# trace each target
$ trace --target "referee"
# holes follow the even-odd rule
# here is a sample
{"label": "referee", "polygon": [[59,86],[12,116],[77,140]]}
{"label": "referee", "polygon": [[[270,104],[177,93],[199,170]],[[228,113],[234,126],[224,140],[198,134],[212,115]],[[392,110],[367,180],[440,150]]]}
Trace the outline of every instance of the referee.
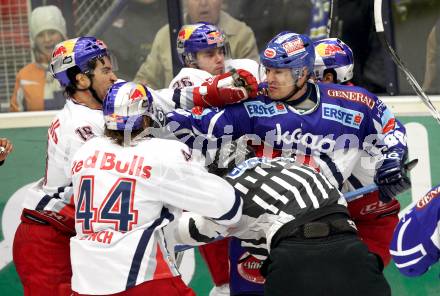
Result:
{"label": "referee", "polygon": [[[258,258],[266,258],[260,271],[266,279],[264,287],[264,295],[277,296],[295,295],[340,296],[348,295],[371,296],[391,295],[391,290],[383,274],[377,257],[369,252],[365,244],[359,239],[355,225],[350,219],[343,196],[324,176],[308,166],[300,165],[290,158],[280,158],[270,159],[253,157],[248,159],[230,171],[225,178],[234,188],[243,201],[242,218],[238,224],[226,230],[217,225],[212,221],[192,213],[187,213],[179,223],[178,237],[186,244],[196,244],[207,241],[207,237],[213,238],[219,233],[239,238],[246,249]],[[211,172],[224,176],[228,169],[219,168],[221,163],[223,168],[228,167],[234,157],[224,157],[222,162],[217,155],[215,164],[210,166]]]}

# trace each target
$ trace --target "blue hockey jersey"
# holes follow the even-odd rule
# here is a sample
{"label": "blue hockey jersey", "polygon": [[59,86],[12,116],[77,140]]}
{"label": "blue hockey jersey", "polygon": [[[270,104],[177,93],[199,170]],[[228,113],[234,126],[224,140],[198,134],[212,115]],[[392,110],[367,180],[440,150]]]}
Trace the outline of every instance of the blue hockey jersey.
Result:
{"label": "blue hockey jersey", "polygon": [[400,220],[394,232],[392,241],[390,247],[390,252],[397,267],[402,274],[412,277],[422,275],[434,264],[440,259],[440,184],[430,190],[426,195],[419,199],[414,207],[404,216]]}
{"label": "blue hockey jersey", "polygon": [[[220,147],[222,143],[237,139],[245,135],[252,140],[252,144],[257,145],[264,143],[266,149],[286,150],[295,155],[311,155],[319,168],[329,179],[332,183],[340,188],[360,159],[362,152],[368,152],[368,156],[379,153],[377,148],[385,146],[406,146],[404,136],[394,136],[395,119],[392,113],[381,100],[361,87],[331,84],[307,83],[317,102],[315,107],[305,112],[301,112],[290,105],[283,102],[274,101],[262,94],[255,99],[238,104],[227,106],[223,109],[206,109],[194,108],[192,112],[178,110],[168,114],[168,120],[178,122],[177,132],[188,135],[192,133],[196,137],[191,137],[187,143],[194,148],[206,149],[206,138]],[[374,171],[375,162],[365,161],[362,166],[369,166]]]}

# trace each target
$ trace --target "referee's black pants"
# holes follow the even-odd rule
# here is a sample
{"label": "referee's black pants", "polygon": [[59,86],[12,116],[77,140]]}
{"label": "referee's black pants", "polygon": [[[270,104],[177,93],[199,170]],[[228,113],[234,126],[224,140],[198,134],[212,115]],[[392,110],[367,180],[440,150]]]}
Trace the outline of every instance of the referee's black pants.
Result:
{"label": "referee's black pants", "polygon": [[282,239],[276,247],[271,250],[267,270],[264,296],[307,296],[382,296],[391,296],[391,289],[382,272],[383,267],[379,259],[373,254],[368,252],[367,246],[353,233],[341,233],[322,238],[309,239],[290,237]]}

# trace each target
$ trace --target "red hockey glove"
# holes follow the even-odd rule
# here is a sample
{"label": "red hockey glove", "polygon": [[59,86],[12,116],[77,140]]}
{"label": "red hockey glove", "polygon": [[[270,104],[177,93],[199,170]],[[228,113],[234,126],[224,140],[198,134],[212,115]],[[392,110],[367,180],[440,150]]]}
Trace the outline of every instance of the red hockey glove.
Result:
{"label": "red hockey glove", "polygon": [[240,82],[241,86],[243,86],[246,88],[249,98],[253,98],[257,96],[258,88],[258,83],[256,79],[253,75],[253,74],[243,69],[237,69],[236,72],[238,74],[238,78],[236,75],[236,77]]}
{"label": "red hockey glove", "polygon": [[257,94],[258,84],[255,77],[249,72],[245,70],[240,69],[221,74],[210,78],[199,87],[195,88],[193,101],[195,106],[210,107],[222,107],[228,104],[236,103],[246,99],[249,97],[255,97]]}

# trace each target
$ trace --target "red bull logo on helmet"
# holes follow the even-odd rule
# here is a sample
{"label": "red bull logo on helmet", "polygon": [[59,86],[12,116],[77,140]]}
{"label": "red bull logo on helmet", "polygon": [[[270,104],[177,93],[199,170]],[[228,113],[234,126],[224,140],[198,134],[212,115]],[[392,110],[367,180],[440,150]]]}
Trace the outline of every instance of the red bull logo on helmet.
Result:
{"label": "red bull logo on helmet", "polygon": [[181,30],[180,30],[178,34],[178,38],[181,39],[185,39],[185,29]]}
{"label": "red bull logo on helmet", "polygon": [[54,51],[52,55],[52,57],[56,57],[62,55],[63,55],[67,52],[66,48],[62,45],[58,47],[54,50]]}
{"label": "red bull logo on helmet", "polygon": [[222,33],[217,31],[214,31],[207,34],[207,43],[209,44],[213,44],[220,43],[224,42],[224,37]]}
{"label": "red bull logo on helmet", "polygon": [[130,92],[129,96],[129,100],[133,100],[132,101],[141,99],[145,97],[146,97],[146,93],[145,89],[142,85],[138,84],[137,83],[136,88],[135,88]]}
{"label": "red bull logo on helmet", "polygon": [[191,35],[197,27],[193,25],[186,25],[188,26],[184,26],[179,32],[178,35],[178,39],[182,41],[188,40],[189,39]]}
{"label": "red bull logo on helmet", "polygon": [[315,48],[318,54],[322,57],[326,57],[333,56],[337,53],[345,54],[345,53],[341,47],[333,44],[320,43],[322,44],[318,44]]}
{"label": "red bull logo on helmet", "polygon": [[54,50],[52,56],[54,58],[59,56],[63,56],[72,54],[75,44],[78,39],[76,38],[77,39],[72,39],[64,41],[58,44]]}

